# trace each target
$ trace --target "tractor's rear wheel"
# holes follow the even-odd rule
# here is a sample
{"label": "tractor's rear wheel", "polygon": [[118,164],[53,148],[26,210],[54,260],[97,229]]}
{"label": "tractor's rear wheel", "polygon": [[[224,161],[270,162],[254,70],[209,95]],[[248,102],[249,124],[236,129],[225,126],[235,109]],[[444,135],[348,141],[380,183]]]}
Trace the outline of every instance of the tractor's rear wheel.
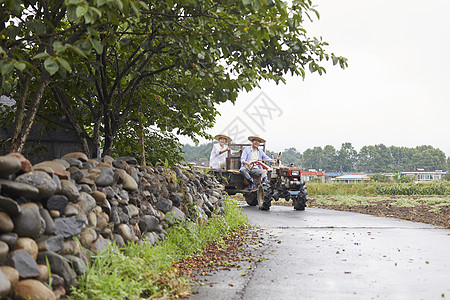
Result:
{"label": "tractor's rear wheel", "polygon": [[271,205],[272,195],[272,190],[269,183],[264,182],[259,185],[257,193],[257,197],[258,205],[260,210],[269,210]]}
{"label": "tractor's rear wheel", "polygon": [[304,183],[300,186],[300,189],[298,195],[294,198],[293,199],[293,205],[295,210],[305,210],[306,205],[307,207],[306,201],[307,203],[307,196],[306,187]]}
{"label": "tractor's rear wheel", "polygon": [[249,206],[256,206],[258,203],[257,196],[257,192],[255,191],[253,192],[251,192],[244,194],[244,197],[246,201]]}

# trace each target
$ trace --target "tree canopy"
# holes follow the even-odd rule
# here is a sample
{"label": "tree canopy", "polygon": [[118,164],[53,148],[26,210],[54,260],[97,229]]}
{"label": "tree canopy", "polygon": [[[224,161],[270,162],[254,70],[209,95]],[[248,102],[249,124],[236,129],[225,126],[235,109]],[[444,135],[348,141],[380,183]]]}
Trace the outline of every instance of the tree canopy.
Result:
{"label": "tree canopy", "polygon": [[398,172],[404,170],[415,170],[419,168],[430,170],[447,170],[446,157],[444,152],[437,148],[430,146],[418,146],[414,148],[392,146],[388,147],[382,144],[366,146],[362,147],[358,153],[350,143],[343,143],[339,150],[335,150],[333,146],[329,145],[323,147],[316,147],[305,150],[302,156],[302,167],[307,168],[322,169],[327,171],[350,172],[371,172],[375,173],[384,172]]}
{"label": "tree canopy", "polygon": [[21,151],[36,116],[52,113],[63,114],[77,134],[84,152],[92,156],[102,155],[125,151],[129,145],[117,136],[125,131],[133,144],[150,147],[156,139],[173,139],[170,133],[185,135],[195,139],[199,136],[208,137],[207,131],[213,124],[217,114],[216,105],[228,101],[234,102],[239,92],[253,90],[262,79],[284,82],[285,74],[305,76],[307,70],[321,74],[326,71],[320,62],[328,60],[344,69],[347,65],[346,59],[325,51],[327,43],[320,39],[308,36],[303,26],[305,19],[318,15],[310,1],[295,0],[289,3],[278,0],[253,0],[231,1],[204,0],[200,1],[96,0],[0,0],[0,55],[1,93],[17,99],[16,109],[10,111],[4,122],[14,122],[14,135],[11,139],[11,151]]}

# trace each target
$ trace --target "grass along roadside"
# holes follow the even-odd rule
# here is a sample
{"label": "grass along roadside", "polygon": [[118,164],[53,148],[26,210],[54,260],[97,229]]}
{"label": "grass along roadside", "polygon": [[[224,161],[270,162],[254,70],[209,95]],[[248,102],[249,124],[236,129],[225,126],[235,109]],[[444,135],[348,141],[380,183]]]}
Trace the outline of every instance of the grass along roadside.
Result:
{"label": "grass along roadside", "polygon": [[234,200],[227,198],[224,202],[226,215],[210,218],[208,224],[202,227],[192,222],[186,222],[175,226],[169,229],[166,239],[162,242],[154,246],[145,243],[139,244],[129,244],[126,248],[120,249],[114,245],[103,254],[95,257],[85,276],[78,277],[79,287],[72,289],[72,299],[172,299],[188,295],[190,293],[189,286],[189,280],[186,276],[180,277],[174,272],[172,264],[190,254],[201,251],[207,243],[219,240],[228,233],[248,223],[247,217],[238,208]]}

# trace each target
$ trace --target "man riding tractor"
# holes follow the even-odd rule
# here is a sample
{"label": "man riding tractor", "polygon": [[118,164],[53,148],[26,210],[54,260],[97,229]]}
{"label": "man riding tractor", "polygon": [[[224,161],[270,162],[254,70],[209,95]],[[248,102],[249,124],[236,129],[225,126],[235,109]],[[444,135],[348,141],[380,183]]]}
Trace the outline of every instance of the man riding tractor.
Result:
{"label": "man riding tractor", "polygon": [[242,153],[241,158],[241,164],[240,173],[249,183],[248,189],[251,190],[256,188],[254,181],[252,176],[260,177],[262,182],[268,182],[266,168],[264,168],[261,162],[271,162],[276,161],[266,155],[259,147],[261,143],[265,143],[266,141],[257,135],[253,136],[249,136],[248,138],[252,145],[245,147]]}
{"label": "man riding tractor", "polygon": [[[295,210],[304,210],[306,206],[307,194],[305,185],[301,178],[301,169],[297,167],[287,167],[280,164],[279,158],[273,159],[264,154],[266,140],[256,135],[247,137],[252,144],[229,144],[229,147],[240,147],[242,151],[240,155],[235,156],[241,151],[234,152],[228,151],[228,156],[226,160],[225,169],[209,169],[225,186],[225,190],[229,195],[242,194],[249,206],[257,206],[262,210],[270,210],[272,198],[276,201],[280,198],[287,200],[293,199],[293,205]],[[275,163],[270,166],[265,163]],[[259,149],[260,145],[264,150]]]}

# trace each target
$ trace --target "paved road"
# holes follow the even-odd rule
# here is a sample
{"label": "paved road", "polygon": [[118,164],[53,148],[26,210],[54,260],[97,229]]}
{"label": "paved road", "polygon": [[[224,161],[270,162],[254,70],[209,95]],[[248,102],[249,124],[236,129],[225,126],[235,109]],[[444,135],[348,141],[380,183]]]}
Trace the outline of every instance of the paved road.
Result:
{"label": "paved road", "polygon": [[221,271],[203,278],[206,284],[198,289],[198,293],[189,299],[385,299],[450,299],[450,230],[439,228],[426,224],[345,212],[309,208],[302,212],[295,211],[290,207],[273,206],[269,212],[260,211],[255,207],[244,206],[243,210],[248,216],[251,223],[264,229],[266,235],[261,244],[252,245],[256,257],[268,258],[261,262],[244,264],[242,268],[229,271]]}

